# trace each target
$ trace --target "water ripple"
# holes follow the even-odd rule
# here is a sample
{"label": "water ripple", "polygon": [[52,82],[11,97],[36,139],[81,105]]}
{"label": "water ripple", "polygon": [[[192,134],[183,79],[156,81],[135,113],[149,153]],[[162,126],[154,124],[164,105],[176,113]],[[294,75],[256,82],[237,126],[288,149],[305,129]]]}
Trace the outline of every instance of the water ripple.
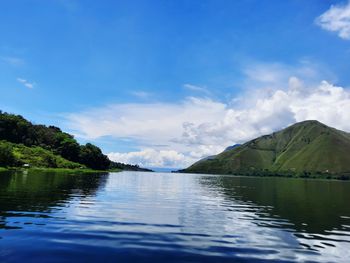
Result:
{"label": "water ripple", "polygon": [[8,181],[2,178],[3,189],[0,193],[0,261],[13,262],[38,262],[45,258],[45,262],[72,262],[76,261],[93,262],[97,261],[114,262],[271,262],[346,262],[350,255],[348,248],[350,241],[350,209],[345,200],[350,200],[350,185],[336,182],[295,180],[278,178],[248,178],[227,176],[183,175],[160,173],[142,173],[124,172],[110,175],[87,175],[75,176],[49,175],[27,175],[25,182],[19,178],[8,177]]}

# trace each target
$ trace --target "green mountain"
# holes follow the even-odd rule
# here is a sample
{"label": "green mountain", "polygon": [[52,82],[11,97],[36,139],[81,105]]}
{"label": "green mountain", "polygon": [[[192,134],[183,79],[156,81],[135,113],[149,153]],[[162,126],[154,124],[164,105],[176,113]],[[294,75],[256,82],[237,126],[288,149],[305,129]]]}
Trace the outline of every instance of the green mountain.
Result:
{"label": "green mountain", "polygon": [[317,121],[304,121],[293,125],[277,132],[257,138],[230,150],[227,150],[211,158],[198,161],[186,169],[179,172],[198,173],[225,174],[258,175],[298,176],[307,177],[342,178],[350,178],[350,134],[327,126]]}

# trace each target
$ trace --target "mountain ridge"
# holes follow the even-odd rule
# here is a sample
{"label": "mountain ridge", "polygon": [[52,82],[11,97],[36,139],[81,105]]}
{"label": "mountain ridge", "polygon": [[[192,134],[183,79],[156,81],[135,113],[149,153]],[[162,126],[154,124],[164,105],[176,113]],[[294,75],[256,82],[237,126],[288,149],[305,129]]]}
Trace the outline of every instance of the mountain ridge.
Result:
{"label": "mountain ridge", "polygon": [[329,177],[350,176],[350,170],[350,134],[346,132],[330,127],[316,120],[308,120],[302,122],[296,123],[288,127],[276,132],[256,138],[230,150],[226,150],[219,154],[207,160],[201,160],[179,172],[225,174],[264,175],[275,175],[298,176],[308,177],[313,176]]}

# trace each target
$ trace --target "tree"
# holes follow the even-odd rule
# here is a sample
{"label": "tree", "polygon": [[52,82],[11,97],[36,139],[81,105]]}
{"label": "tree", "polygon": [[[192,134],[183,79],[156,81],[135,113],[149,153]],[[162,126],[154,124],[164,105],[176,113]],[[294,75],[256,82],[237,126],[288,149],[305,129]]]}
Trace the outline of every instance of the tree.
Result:
{"label": "tree", "polygon": [[66,159],[71,161],[78,162],[79,160],[80,146],[75,139],[70,135],[65,133],[59,132],[61,133],[56,134],[55,139],[56,139],[55,146],[56,152],[60,155]]}
{"label": "tree", "polygon": [[85,146],[81,146],[80,149],[80,153],[79,157],[80,161],[79,162],[85,165],[90,168],[100,170],[104,170],[108,169],[110,165],[110,161],[107,156],[102,153],[101,149],[89,143],[88,142]]}
{"label": "tree", "polygon": [[57,168],[57,163],[55,157],[50,155],[46,155],[44,158],[44,161],[47,167],[53,168]]}
{"label": "tree", "polygon": [[15,157],[13,154],[12,147],[9,145],[5,143],[1,143],[0,146],[0,166],[4,167],[13,166],[15,165],[16,161]]}

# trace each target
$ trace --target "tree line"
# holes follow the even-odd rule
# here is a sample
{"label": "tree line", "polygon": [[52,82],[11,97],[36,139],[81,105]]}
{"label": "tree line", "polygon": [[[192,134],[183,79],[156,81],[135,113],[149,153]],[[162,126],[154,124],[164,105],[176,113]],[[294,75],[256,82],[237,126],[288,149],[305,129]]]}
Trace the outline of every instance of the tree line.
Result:
{"label": "tree line", "polygon": [[[109,169],[112,163],[107,156],[103,154],[100,148],[90,143],[81,146],[72,135],[64,132],[59,128],[54,126],[36,125],[30,122],[21,116],[0,111],[0,140],[2,140],[17,144],[22,144],[29,147],[38,146],[57,154],[70,161],[82,164],[89,168],[99,170],[104,170]],[[6,161],[10,162],[12,157],[10,153],[11,149],[7,146],[3,146],[0,150],[0,164]]]}

